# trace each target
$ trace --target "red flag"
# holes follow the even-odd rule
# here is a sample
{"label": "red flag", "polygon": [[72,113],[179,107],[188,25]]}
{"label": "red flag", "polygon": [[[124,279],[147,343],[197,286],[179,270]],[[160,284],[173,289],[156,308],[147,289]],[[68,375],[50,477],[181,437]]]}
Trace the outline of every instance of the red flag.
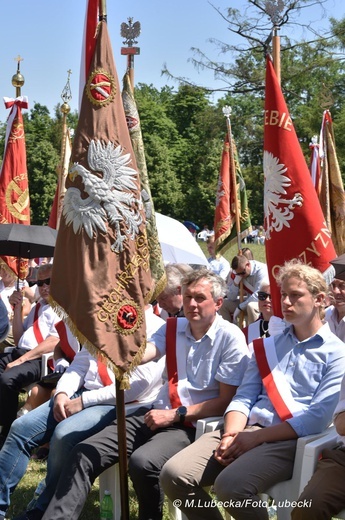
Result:
{"label": "red flag", "polygon": [[151,298],[152,292],[145,218],[140,190],[140,182],[127,126],[106,21],[100,21],[98,28],[96,45],[84,91],[80,115],[72,149],[71,166],[66,182],[66,190],[54,258],[51,288],[52,304],[56,307],[62,318],[66,318],[71,330],[95,356],[100,352],[114,371],[117,378],[127,383],[127,374],[140,362],[146,343],[144,307]]}
{"label": "red flag", "polygon": [[80,74],[80,96],[79,105],[81,105],[83,92],[85,84],[90,67],[92,58],[94,53],[96,42],[96,30],[98,21],[99,1],[91,0],[87,0],[86,12],[84,28],[84,40],[82,50],[82,54]]}
{"label": "red flag", "polygon": [[285,261],[295,258],[315,267],[325,274],[330,267],[329,261],[337,257],[331,238],[330,232],[326,225],[317,195],[279,84],[271,60],[267,57],[265,104],[264,135],[264,202],[266,241],[266,257],[270,278],[273,306],[275,314],[281,316],[280,295],[274,276],[276,271]]}
{"label": "red flag", "polygon": [[[214,225],[216,252],[223,253],[233,244],[238,243],[236,224],[236,204],[238,205],[240,228],[240,238],[241,240],[249,234],[251,230],[251,223],[248,206],[245,183],[241,173],[236,146],[233,138],[232,141],[232,146],[230,151],[229,138],[227,134],[224,143],[217,189]],[[232,173],[232,164],[235,164],[235,177]],[[232,161],[230,155],[232,151],[234,156]]]}
{"label": "red flag", "polygon": [[[25,135],[22,112],[22,108],[28,109],[28,102],[27,98],[22,96],[15,99],[4,98],[6,108],[11,108],[10,114],[7,123],[5,147],[4,157],[0,175],[0,223],[20,223],[30,225],[30,206],[26,157]],[[22,258],[18,266],[18,259],[14,257],[2,256],[1,258],[5,263],[20,279],[24,279],[27,275],[28,261]]]}

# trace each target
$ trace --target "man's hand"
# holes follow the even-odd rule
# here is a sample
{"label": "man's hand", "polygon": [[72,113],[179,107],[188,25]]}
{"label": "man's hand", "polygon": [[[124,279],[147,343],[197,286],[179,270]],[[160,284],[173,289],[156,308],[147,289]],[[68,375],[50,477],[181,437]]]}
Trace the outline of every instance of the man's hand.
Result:
{"label": "man's hand", "polygon": [[65,407],[70,401],[70,399],[67,395],[63,393],[60,393],[55,397],[54,402],[53,413],[56,421],[60,422],[66,418],[67,416],[66,412]]}
{"label": "man's hand", "polygon": [[259,437],[259,431],[247,431],[245,432],[240,432],[234,435],[224,434],[219,445],[216,450],[214,456],[218,462],[225,466],[229,465],[233,461],[244,453],[261,444]]}
{"label": "man's hand", "polygon": [[233,315],[233,323],[236,324],[237,324],[237,320],[240,315],[241,311],[238,307],[237,307],[234,312]]}
{"label": "man's hand", "polygon": [[172,425],[176,420],[176,410],[168,409],[170,410],[159,410],[153,409],[146,413],[144,417],[145,423],[151,430],[155,430],[159,428],[163,428]]}
{"label": "man's hand", "polygon": [[242,276],[237,274],[236,275],[234,279],[234,284],[237,286],[239,286],[242,280]]}
{"label": "man's hand", "polygon": [[11,362],[6,365],[5,370],[5,371],[10,369],[16,366],[18,366],[24,362],[25,361],[21,359],[21,357],[18,358],[18,359]]}
{"label": "man's hand", "polygon": [[9,298],[9,302],[15,309],[16,307],[20,308],[22,307],[23,299],[23,293],[20,291],[14,291]]}
{"label": "man's hand", "polygon": [[69,400],[69,402],[65,404],[65,412],[67,417],[69,417],[79,412],[83,409],[82,397],[80,395],[80,397],[73,399]]}
{"label": "man's hand", "polygon": [[80,397],[74,399],[70,399],[67,395],[63,393],[59,393],[55,398],[54,403],[54,407],[53,411],[55,420],[59,422],[74,414],[79,412],[83,409],[82,398]]}
{"label": "man's hand", "polygon": [[59,358],[55,363],[54,372],[58,373],[62,373],[68,368],[70,364],[66,359],[62,358]]}

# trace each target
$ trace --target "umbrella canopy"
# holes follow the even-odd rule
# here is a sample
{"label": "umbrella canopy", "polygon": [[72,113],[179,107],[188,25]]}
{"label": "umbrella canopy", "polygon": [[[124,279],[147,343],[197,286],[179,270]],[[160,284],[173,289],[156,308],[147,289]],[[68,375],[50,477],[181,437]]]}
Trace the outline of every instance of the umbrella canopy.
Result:
{"label": "umbrella canopy", "polygon": [[332,264],[335,269],[335,278],[342,280],[345,280],[345,254],[343,254],[338,257],[330,262]]}
{"label": "umbrella canopy", "polygon": [[183,223],[187,228],[190,231],[195,232],[193,231],[198,231],[200,230],[199,226],[194,223],[195,222],[188,221],[184,221]]}
{"label": "umbrella canopy", "polygon": [[165,263],[183,263],[208,266],[208,262],[202,250],[199,245],[185,226],[177,220],[163,215],[156,212],[156,222],[159,240],[161,245],[163,257]]}
{"label": "umbrella canopy", "polygon": [[10,224],[0,224],[0,255],[11,256],[29,259],[39,257],[53,257],[57,233],[57,230],[47,226],[29,225],[17,224],[14,223]]}

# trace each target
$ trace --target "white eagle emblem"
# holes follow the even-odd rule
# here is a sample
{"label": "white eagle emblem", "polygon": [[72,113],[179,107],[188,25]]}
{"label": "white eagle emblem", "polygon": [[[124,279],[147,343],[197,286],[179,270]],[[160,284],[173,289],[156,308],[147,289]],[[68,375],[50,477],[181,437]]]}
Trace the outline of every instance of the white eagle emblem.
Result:
{"label": "white eagle emblem", "polygon": [[291,185],[291,179],[283,174],[287,172],[287,167],[283,164],[279,164],[279,159],[269,152],[264,151],[263,162],[265,182],[264,185],[264,211],[266,223],[266,238],[269,239],[273,229],[278,232],[282,230],[283,226],[290,227],[289,221],[293,219],[294,215],[292,210],[297,206],[303,206],[303,198],[300,193],[296,193],[292,199],[288,199],[280,196],[286,196],[288,191],[284,190]]}
{"label": "white eagle emblem", "polygon": [[[99,230],[104,233],[108,232],[105,223],[108,219],[109,225],[115,226],[116,236],[115,242],[110,249],[117,253],[123,251],[123,242],[129,237],[133,241],[143,220],[139,210],[142,206],[142,202],[135,197],[132,192],[123,190],[138,190],[135,181],[137,174],[136,170],[128,166],[130,162],[130,154],[124,154],[121,145],[116,147],[112,142],[104,143],[100,141],[91,140],[88,150],[88,163],[91,171],[87,169],[78,163],[74,163],[70,170],[70,177],[73,181],[78,174],[82,178],[86,192],[89,196],[85,200],[81,196],[81,191],[77,188],[71,187],[67,189],[64,200],[63,212],[67,225],[73,224],[73,233],[78,233],[83,227],[90,239]],[[103,172],[102,179],[92,172]],[[125,228],[125,234],[121,234],[121,223]]]}

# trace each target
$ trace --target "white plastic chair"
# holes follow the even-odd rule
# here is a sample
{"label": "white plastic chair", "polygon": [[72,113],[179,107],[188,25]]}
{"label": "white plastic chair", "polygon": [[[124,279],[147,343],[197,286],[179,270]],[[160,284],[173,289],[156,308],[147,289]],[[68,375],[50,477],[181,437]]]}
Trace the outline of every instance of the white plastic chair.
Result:
{"label": "white plastic chair", "polygon": [[281,507],[277,507],[277,516],[278,520],[290,520],[292,508],[289,504],[290,503],[297,500],[301,492],[301,487],[303,490],[302,479],[305,451],[308,445],[308,444],[322,437],[326,436],[330,429],[320,433],[298,438],[297,443],[294,465],[293,474],[291,479],[277,483],[267,490],[265,494],[274,499],[275,504],[285,504]]}
{"label": "white plastic chair", "polygon": [[[303,493],[302,492],[314,473],[318,461],[321,454],[324,449],[331,449],[336,446],[338,439],[338,435],[334,427],[329,429],[330,430],[327,434],[312,442],[308,443],[305,449],[302,466],[299,494]],[[345,519],[345,509],[344,509],[333,518]]]}

